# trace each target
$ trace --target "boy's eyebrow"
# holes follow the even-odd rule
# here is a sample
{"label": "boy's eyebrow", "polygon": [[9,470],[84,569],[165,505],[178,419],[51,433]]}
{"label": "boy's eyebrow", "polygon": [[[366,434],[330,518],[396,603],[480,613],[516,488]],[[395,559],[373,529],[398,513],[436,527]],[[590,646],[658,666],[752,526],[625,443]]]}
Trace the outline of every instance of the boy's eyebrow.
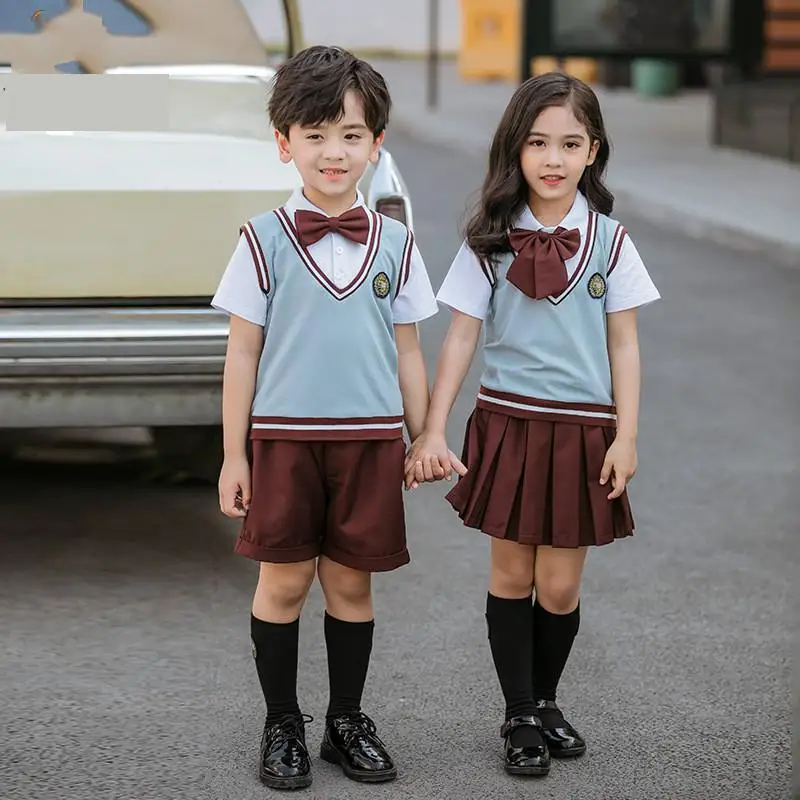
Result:
{"label": "boy's eyebrow", "polygon": [[[566,135],[562,138],[569,139],[585,139],[584,135],[580,133],[571,133]],[[543,138],[550,138],[548,134],[543,133],[532,130],[529,132],[529,136],[537,136]]]}
{"label": "boy's eyebrow", "polygon": [[367,129],[367,125],[364,123],[352,123],[348,124],[344,124],[343,128],[348,130],[357,129]]}

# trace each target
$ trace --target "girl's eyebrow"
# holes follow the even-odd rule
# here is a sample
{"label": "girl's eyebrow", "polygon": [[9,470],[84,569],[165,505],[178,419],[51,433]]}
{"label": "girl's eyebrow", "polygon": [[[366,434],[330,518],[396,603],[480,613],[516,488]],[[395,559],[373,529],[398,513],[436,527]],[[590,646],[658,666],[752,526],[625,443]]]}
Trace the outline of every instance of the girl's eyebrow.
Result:
{"label": "girl's eyebrow", "polygon": [[[585,138],[583,134],[579,133],[569,133],[562,137],[565,139],[577,139],[584,140]],[[534,136],[542,138],[551,138],[550,135],[539,132],[533,130],[529,132],[529,136]]]}

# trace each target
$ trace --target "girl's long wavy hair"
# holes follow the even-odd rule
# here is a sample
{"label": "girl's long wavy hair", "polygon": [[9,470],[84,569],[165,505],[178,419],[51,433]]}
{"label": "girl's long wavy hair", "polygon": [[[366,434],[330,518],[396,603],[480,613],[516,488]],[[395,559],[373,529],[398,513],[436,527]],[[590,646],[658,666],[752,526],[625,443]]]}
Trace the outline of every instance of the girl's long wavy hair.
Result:
{"label": "girl's long wavy hair", "polygon": [[487,267],[495,268],[497,256],[511,250],[507,233],[529,198],[529,187],[522,173],[520,155],[535,120],[548,107],[568,105],[579,122],[584,125],[592,141],[599,141],[599,146],[595,160],[583,173],[577,188],[586,196],[590,208],[603,214],[610,214],[615,200],[603,181],[610,153],[610,145],[597,96],[587,84],[567,74],[552,72],[529,79],[518,88],[512,97],[494,135],[490,150],[488,171],[483,184],[477,208],[465,226],[465,238],[469,247]]}

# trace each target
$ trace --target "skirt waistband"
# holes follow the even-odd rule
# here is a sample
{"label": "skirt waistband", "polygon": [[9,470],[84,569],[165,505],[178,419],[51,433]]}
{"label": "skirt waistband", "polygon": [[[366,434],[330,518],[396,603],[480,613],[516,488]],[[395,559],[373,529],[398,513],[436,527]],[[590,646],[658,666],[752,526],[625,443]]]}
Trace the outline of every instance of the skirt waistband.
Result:
{"label": "skirt waistband", "polygon": [[526,419],[539,419],[547,421],[615,427],[617,419],[615,405],[563,402],[502,392],[481,386],[477,398],[476,407],[517,418]]}

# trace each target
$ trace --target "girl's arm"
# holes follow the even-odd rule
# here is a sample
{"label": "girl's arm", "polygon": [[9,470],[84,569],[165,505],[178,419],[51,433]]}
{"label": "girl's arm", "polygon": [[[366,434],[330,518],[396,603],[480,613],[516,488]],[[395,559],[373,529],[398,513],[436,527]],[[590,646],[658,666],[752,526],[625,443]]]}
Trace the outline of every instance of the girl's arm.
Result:
{"label": "girl's arm", "polygon": [[445,433],[448,417],[474,357],[481,331],[482,320],[453,309],[450,325],[439,358],[434,387],[423,434],[413,445],[406,459],[407,486],[413,481],[434,480],[444,477],[449,481],[454,467],[460,475],[466,474],[465,466],[447,449]]}
{"label": "girl's arm", "polygon": [[400,389],[403,400],[405,421],[409,436],[412,442],[422,433],[429,404],[429,390],[426,367],[418,336],[417,324],[395,324],[394,328],[398,359],[398,370]]}
{"label": "girl's arm", "polygon": [[263,346],[264,332],[262,327],[232,315],[224,369],[222,407],[224,459],[219,481],[219,492],[220,508],[224,514],[234,517],[244,517],[249,506],[251,497],[250,468],[247,456],[247,444],[250,426],[251,410],[255,388],[258,365]]}
{"label": "girl's arm", "polygon": [[611,477],[613,489],[608,499],[619,497],[635,473],[637,466],[636,443],[638,432],[638,422],[640,395],[640,359],[637,330],[637,319],[636,308],[608,314],[608,349],[611,369],[613,394],[617,412],[617,431],[614,443],[609,448],[601,474],[600,482],[605,485]]}

